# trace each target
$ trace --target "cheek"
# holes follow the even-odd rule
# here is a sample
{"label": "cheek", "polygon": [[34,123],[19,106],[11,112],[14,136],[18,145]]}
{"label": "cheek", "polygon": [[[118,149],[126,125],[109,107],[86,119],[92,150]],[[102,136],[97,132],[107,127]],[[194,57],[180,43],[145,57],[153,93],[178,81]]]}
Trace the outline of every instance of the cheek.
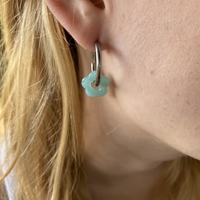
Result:
{"label": "cheek", "polygon": [[[196,20],[200,15],[196,11],[187,16],[180,15],[172,24],[155,22],[159,18],[157,17],[151,21],[143,19],[149,23],[142,27],[138,27],[137,33],[133,36],[126,32],[123,38],[129,38],[125,41],[117,42],[123,45],[117,48],[123,57],[116,61],[116,65],[121,74],[116,74],[118,86],[116,84],[117,90],[116,95],[122,108],[128,117],[149,133],[163,141],[174,148],[199,159],[200,159],[200,105],[199,107],[200,98],[200,20]],[[183,16],[185,20],[181,20],[180,16]],[[197,3],[200,8],[200,3],[197,2]],[[161,16],[165,19],[168,17]]]}
{"label": "cheek", "polygon": [[[173,48],[168,48],[161,50],[160,57],[161,62],[158,62],[143,70],[140,70],[139,76],[137,76],[139,89],[138,91],[136,87],[137,93],[141,93],[141,97],[140,101],[143,106],[148,107],[149,111],[148,116],[148,121],[151,121],[155,118],[158,123],[156,124],[156,128],[168,129],[167,134],[170,130],[174,134],[178,134],[186,132],[193,132],[199,128],[200,110],[199,102],[200,98],[200,49],[197,43],[184,44],[184,41],[182,41],[180,47],[178,44],[176,47],[177,51],[172,53],[170,57],[165,56],[165,51],[173,51]],[[142,114],[145,115],[144,111]]]}
{"label": "cheek", "polygon": [[159,139],[175,149],[198,159],[200,159],[200,104],[199,106],[200,98],[200,65],[193,68],[189,66],[183,66],[182,70],[177,70],[177,65],[165,72],[156,70],[148,72],[145,75],[141,72],[135,72],[132,77],[123,82],[118,88],[116,95],[120,105],[126,116],[149,134]]}
{"label": "cheek", "polygon": [[[111,45],[115,50],[114,55],[109,55],[110,61],[115,68],[112,72],[113,80],[115,84],[115,95],[121,108],[126,116],[148,133],[156,137],[172,147],[184,153],[200,159],[200,105],[199,107],[200,94],[200,13],[199,15],[200,4],[199,0],[195,0],[191,2],[178,0],[161,1],[150,1],[144,0],[133,5],[131,0],[124,13],[120,12],[122,4],[117,7],[118,11],[111,22],[109,27],[113,26],[112,37],[110,40]],[[121,24],[117,26],[115,22],[121,20]]]}
{"label": "cheek", "polygon": [[149,79],[145,80],[150,82],[141,92],[140,99],[141,100],[137,99],[140,105],[139,109],[140,117],[144,117],[146,114],[145,121],[152,125],[154,130],[158,130],[163,132],[167,134],[172,133],[178,136],[180,134],[184,137],[190,135],[190,133],[194,134],[199,129],[200,109],[199,103],[200,97],[200,82],[196,79],[200,79],[200,73],[193,74],[195,73],[184,74],[178,73],[172,74],[170,73],[164,77],[163,76],[158,79],[154,76],[153,80]]}
{"label": "cheek", "polygon": [[[200,159],[200,104],[199,106],[200,98],[200,67],[198,59],[200,59],[200,55],[196,58],[188,53],[187,62],[181,59],[173,61],[170,65],[166,64],[161,67],[151,67],[151,69],[143,69],[130,71],[127,75],[128,79],[120,86],[117,95],[120,103],[122,101],[122,108],[133,121],[149,133],[176,149],[199,159]],[[200,52],[200,50],[192,53]],[[183,58],[187,58],[185,54]]]}

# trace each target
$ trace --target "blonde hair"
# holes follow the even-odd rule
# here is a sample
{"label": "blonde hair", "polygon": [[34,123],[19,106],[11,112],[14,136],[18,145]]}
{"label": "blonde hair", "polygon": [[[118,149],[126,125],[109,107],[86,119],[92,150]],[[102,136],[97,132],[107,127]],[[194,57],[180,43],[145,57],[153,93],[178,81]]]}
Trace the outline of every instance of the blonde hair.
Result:
{"label": "blonde hair", "polygon": [[[13,171],[17,182],[17,187],[15,192],[16,200],[48,200],[80,200],[90,200],[86,185],[86,179],[84,175],[82,150],[83,152],[81,118],[81,109],[79,87],[77,83],[78,77],[78,70],[76,61],[75,46],[70,44],[73,39],[65,31],[49,11],[44,1],[26,0],[1,0],[1,20],[2,26],[4,51],[2,63],[5,73],[3,78],[3,82],[1,100],[1,134],[8,147],[6,160],[12,160],[3,178]],[[200,163],[192,158],[185,157],[178,160],[166,163],[161,178],[161,183],[156,194],[156,198],[160,200],[189,200],[193,194],[195,200],[200,198]]]}
{"label": "blonde hair", "polygon": [[10,140],[9,145],[8,156],[12,155],[13,162],[7,172],[13,169],[17,182],[17,188],[16,193],[17,199],[35,200],[54,199],[82,199],[85,195],[81,185],[82,177],[82,161],[81,110],[79,93],[74,63],[72,57],[71,52],[65,38],[65,32],[49,11],[44,1],[26,0],[1,1],[1,20],[2,24],[5,50],[4,55],[4,62],[6,69],[1,100],[1,114],[3,118],[1,122],[4,131],[3,133]]}

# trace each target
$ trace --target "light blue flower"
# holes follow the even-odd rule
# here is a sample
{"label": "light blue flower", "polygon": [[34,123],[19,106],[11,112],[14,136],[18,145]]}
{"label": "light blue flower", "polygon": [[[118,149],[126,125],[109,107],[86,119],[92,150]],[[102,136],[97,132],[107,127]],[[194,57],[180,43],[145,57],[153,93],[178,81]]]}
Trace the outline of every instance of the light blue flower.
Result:
{"label": "light blue flower", "polygon": [[105,76],[103,76],[101,77],[100,86],[96,87],[96,88],[93,86],[91,85],[95,82],[96,76],[96,71],[92,71],[88,76],[82,79],[82,83],[81,83],[82,85],[85,89],[86,94],[90,97],[101,96],[102,96],[106,95],[107,91],[107,87],[108,87],[110,83],[109,79]]}

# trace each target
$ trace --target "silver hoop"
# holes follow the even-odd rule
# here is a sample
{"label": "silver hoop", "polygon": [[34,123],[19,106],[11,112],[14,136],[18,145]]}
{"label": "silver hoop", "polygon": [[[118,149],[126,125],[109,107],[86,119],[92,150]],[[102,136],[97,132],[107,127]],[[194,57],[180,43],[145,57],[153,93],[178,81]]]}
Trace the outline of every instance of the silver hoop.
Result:
{"label": "silver hoop", "polygon": [[95,51],[91,53],[91,71],[88,76],[84,77],[82,80],[81,84],[85,90],[86,95],[90,97],[94,97],[96,96],[100,97],[105,96],[107,92],[107,88],[110,84],[110,81],[108,77],[106,76],[102,76],[102,65],[100,44],[95,42]]}
{"label": "silver hoop", "polygon": [[100,64],[102,63],[101,56],[101,51],[99,43],[97,43],[99,42],[95,43],[95,52],[91,52],[91,71],[96,71],[96,78],[94,82],[94,84],[97,88],[100,84],[101,78],[102,65]]}

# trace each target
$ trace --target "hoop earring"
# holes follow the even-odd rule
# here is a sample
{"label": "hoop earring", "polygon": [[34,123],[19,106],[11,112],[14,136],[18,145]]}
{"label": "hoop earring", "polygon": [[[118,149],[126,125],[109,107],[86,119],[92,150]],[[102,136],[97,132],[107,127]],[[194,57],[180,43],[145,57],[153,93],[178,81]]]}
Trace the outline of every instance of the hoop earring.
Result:
{"label": "hoop earring", "polygon": [[101,96],[99,97],[106,95],[107,91],[107,87],[109,86],[110,82],[110,81],[106,76],[102,76],[102,66],[101,55],[101,51],[99,43],[95,43],[95,52],[91,52],[91,70],[90,74],[82,79],[82,85],[85,89],[85,93],[90,97]]}

